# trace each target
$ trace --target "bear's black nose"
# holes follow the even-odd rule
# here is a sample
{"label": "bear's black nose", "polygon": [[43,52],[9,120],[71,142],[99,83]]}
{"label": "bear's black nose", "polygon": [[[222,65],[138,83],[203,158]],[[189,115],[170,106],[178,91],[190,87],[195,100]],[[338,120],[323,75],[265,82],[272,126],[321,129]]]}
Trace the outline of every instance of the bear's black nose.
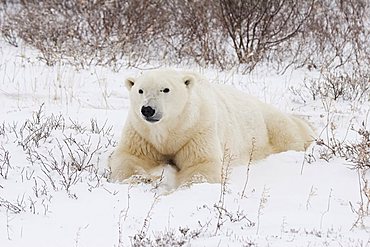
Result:
{"label": "bear's black nose", "polygon": [[141,109],[141,113],[146,117],[151,117],[155,114],[155,110],[152,107],[148,106],[143,106]]}

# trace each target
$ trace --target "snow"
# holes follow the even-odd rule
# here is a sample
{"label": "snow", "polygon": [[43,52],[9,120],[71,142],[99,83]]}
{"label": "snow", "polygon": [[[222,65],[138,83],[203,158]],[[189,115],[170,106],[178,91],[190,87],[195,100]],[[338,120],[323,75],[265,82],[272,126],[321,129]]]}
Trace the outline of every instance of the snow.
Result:
{"label": "snow", "polygon": [[[291,151],[273,155],[252,164],[232,168],[225,184],[196,184],[176,190],[171,189],[174,171],[165,166],[160,183],[144,183],[126,184],[112,183],[107,180],[107,160],[118,140],[126,117],[129,104],[128,95],[122,81],[127,76],[140,73],[139,69],[123,69],[115,73],[110,68],[94,67],[84,70],[77,70],[63,63],[49,68],[39,58],[37,52],[26,47],[14,48],[0,40],[0,158],[1,174],[5,175],[4,155],[8,152],[10,166],[5,178],[0,175],[0,246],[141,246],[153,245],[158,246],[309,246],[368,246],[370,242],[370,216],[363,217],[363,227],[355,226],[361,196],[359,175],[345,159],[334,158],[327,162],[318,158],[320,148],[316,146],[304,153]],[[195,66],[187,68],[203,73],[212,82],[228,83],[284,110],[305,117],[324,138],[331,133],[326,127],[328,119],[335,123],[334,133],[339,139],[356,140],[357,134],[349,129],[350,123],[357,127],[364,121],[370,127],[368,116],[370,104],[354,102],[314,101],[303,93],[304,100],[292,92],[291,87],[297,88],[308,78],[317,78],[319,74],[301,69],[280,75],[261,67],[246,76],[236,71],[221,72]],[[44,130],[49,124],[54,124],[46,136],[36,141],[30,137],[37,136],[37,128]],[[74,166],[73,158],[87,165],[80,171]],[[317,158],[311,162],[305,159],[311,152]],[[50,166],[54,158],[56,166]],[[61,166],[64,159],[66,166]]]}

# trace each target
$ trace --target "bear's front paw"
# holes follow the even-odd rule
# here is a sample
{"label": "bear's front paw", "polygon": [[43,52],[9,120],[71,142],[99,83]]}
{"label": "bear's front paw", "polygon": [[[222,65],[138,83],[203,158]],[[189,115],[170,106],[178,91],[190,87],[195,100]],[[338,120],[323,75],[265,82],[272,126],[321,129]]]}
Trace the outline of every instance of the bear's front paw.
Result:
{"label": "bear's front paw", "polygon": [[131,176],[133,174],[126,173],[121,170],[111,169],[110,175],[109,177],[109,181],[112,182],[123,182]]}
{"label": "bear's front paw", "polygon": [[205,176],[199,173],[196,173],[189,178],[185,180],[179,181],[179,187],[190,187],[192,184],[197,183],[205,183],[210,182]]}
{"label": "bear's front paw", "polygon": [[131,184],[153,184],[161,178],[160,176],[144,175],[134,175],[129,178],[125,180],[127,182]]}

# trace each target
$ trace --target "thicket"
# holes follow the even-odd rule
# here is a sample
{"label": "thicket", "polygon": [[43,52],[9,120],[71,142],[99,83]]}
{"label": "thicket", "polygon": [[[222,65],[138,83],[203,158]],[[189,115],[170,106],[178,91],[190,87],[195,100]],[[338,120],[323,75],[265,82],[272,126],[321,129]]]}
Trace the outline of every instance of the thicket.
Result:
{"label": "thicket", "polygon": [[85,67],[93,64],[108,65],[118,69],[122,66],[135,66],[148,62],[157,62],[169,64],[183,64],[195,62],[203,66],[214,66],[224,69],[239,66],[245,72],[252,70],[258,63],[267,63],[282,72],[288,66],[315,68],[322,70],[334,69],[345,66],[354,70],[369,62],[370,57],[369,16],[369,2],[365,0],[321,0],[218,0],[212,1],[198,0],[53,0],[0,0],[0,25],[2,36],[10,43],[16,46],[22,41],[40,50],[46,63],[52,65],[62,60],[80,67]]}

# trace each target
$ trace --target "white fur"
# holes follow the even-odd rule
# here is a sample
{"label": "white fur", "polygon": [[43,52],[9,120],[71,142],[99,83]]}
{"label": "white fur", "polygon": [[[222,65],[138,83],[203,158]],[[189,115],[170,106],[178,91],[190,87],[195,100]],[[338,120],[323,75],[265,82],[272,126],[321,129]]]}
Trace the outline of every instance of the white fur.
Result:
{"label": "white fur", "polygon": [[[312,142],[314,133],[309,125],[304,121],[298,118],[281,112],[272,106],[264,103],[253,97],[238,91],[228,86],[211,84],[196,74],[171,70],[155,70],[146,73],[136,79],[130,78],[126,80],[126,85],[130,92],[130,99],[131,105],[119,146],[112,155],[109,163],[112,173],[112,179],[122,181],[133,175],[138,175],[150,176],[150,171],[161,165],[171,163],[177,168],[176,178],[178,186],[188,182],[197,181],[220,182],[222,161],[226,155],[231,155],[234,162],[243,163],[248,163],[250,159],[260,159],[270,154],[290,150],[303,151]],[[145,120],[140,109],[148,104],[156,110],[154,117],[161,119],[154,123]],[[168,88],[170,92],[164,93],[163,88]],[[144,93],[139,93],[140,88]]]}

